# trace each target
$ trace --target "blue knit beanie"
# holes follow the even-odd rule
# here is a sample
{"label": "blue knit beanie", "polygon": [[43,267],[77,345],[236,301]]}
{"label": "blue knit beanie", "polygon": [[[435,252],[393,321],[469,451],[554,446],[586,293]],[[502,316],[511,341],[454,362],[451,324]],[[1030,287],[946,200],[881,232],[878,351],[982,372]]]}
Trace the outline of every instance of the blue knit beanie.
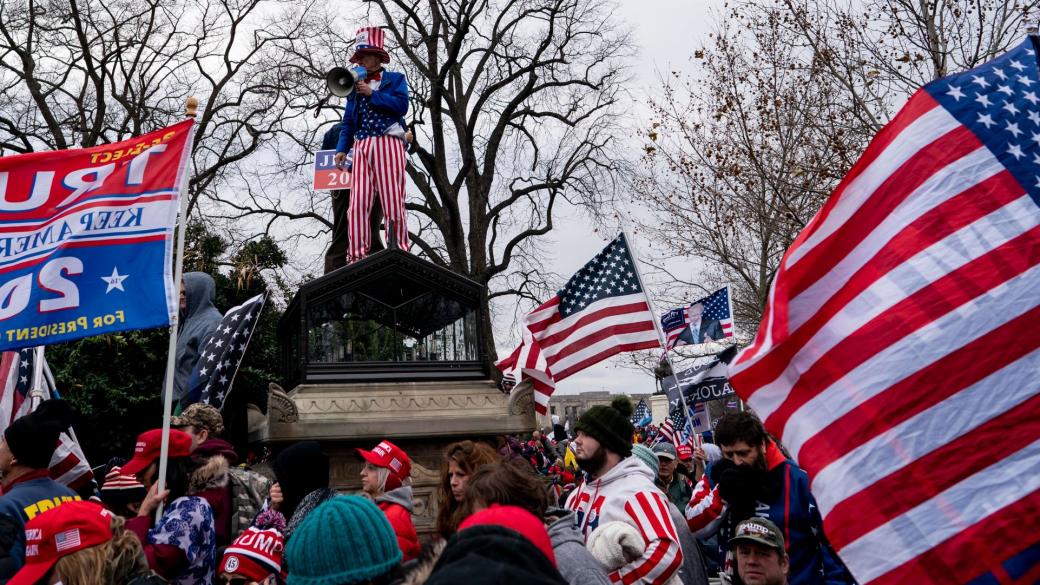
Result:
{"label": "blue knit beanie", "polygon": [[363,582],[387,573],[401,562],[402,556],[394,531],[384,514],[373,502],[359,496],[336,496],[314,509],[293,533],[286,547],[286,558],[289,572],[288,585],[342,585]]}
{"label": "blue knit beanie", "polygon": [[660,463],[656,455],[651,449],[641,444],[635,444],[632,449],[632,455],[640,460],[649,467],[656,477],[659,473]]}

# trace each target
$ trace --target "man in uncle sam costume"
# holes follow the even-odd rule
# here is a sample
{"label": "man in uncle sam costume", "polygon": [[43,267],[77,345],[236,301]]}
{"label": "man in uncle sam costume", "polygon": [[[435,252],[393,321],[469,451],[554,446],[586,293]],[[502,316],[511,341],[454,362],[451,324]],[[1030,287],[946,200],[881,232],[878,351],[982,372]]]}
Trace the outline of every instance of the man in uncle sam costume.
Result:
{"label": "man in uncle sam costume", "polygon": [[357,31],[355,51],[349,60],[366,68],[366,76],[356,84],[355,91],[346,98],[343,121],[335,162],[340,167],[347,159],[347,153],[352,152],[351,196],[348,219],[349,244],[348,263],[360,260],[369,250],[371,235],[368,221],[373,202],[374,190],[378,192],[384,214],[387,243],[392,236],[401,250],[408,250],[409,244],[404,201],[405,193],[406,133],[404,116],[408,108],[408,86],[404,74],[384,70],[382,66],[391,60],[384,48],[384,33],[379,27],[365,27]]}

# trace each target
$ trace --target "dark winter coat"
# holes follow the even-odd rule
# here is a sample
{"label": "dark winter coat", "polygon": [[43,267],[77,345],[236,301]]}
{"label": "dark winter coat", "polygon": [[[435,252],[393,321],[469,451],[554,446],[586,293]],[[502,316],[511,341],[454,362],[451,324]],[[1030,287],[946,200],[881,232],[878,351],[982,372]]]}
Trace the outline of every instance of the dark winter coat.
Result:
{"label": "dark winter coat", "polygon": [[425,585],[495,585],[509,583],[532,585],[566,585],[567,582],[543,553],[522,535],[510,529],[493,525],[479,525],[457,532],[449,541],[433,568],[432,573],[425,581]]}
{"label": "dark winter coat", "polygon": [[72,501],[81,499],[75,492],[49,478],[47,470],[39,471],[14,481],[12,485],[6,487],[6,492],[0,499],[0,581],[5,581],[14,575],[24,563],[25,533],[24,529],[26,522],[42,512]]}
{"label": "dark winter coat", "polygon": [[728,541],[736,524],[741,520],[754,516],[768,518],[783,531],[785,544],[790,558],[789,582],[807,585],[846,585],[854,582],[824,537],[821,518],[814,498],[810,492],[807,473],[785,456],[773,441],[769,441],[766,450],[766,468],[758,485],[738,486],[748,493],[745,501],[726,502],[720,492],[720,487],[713,477],[724,462],[713,465],[711,474],[705,474],[697,484],[685,511],[686,523],[698,538],[705,538],[718,532],[719,554],[724,564],[723,571],[734,573],[732,555],[729,550]]}
{"label": "dark winter coat", "polygon": [[233,513],[229,483],[229,464],[225,457],[218,455],[210,457],[193,475],[189,491],[194,494],[205,499],[210,505],[214,519],[214,525],[216,537],[216,546],[219,548],[228,546],[236,535],[231,534],[231,518]]}

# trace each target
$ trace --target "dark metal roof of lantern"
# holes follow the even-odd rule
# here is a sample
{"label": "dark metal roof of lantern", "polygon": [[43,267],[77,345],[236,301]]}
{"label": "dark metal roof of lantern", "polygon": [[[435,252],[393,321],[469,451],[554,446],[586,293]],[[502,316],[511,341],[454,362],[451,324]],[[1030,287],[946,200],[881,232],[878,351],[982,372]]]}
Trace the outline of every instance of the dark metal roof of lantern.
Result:
{"label": "dark metal roof of lantern", "polygon": [[289,304],[277,328],[282,347],[283,373],[288,388],[304,383],[483,379],[489,376],[489,365],[480,331],[482,286],[469,279],[398,249],[389,249],[372,254],[357,262],[304,284]]}

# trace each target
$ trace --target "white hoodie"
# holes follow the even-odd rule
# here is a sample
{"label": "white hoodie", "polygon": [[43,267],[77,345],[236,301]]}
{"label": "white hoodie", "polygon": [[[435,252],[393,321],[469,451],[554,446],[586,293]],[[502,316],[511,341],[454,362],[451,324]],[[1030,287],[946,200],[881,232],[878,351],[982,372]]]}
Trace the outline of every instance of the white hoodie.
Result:
{"label": "white hoodie", "polygon": [[627,523],[639,531],[646,545],[643,555],[631,563],[609,574],[612,582],[627,585],[662,585],[678,572],[683,560],[675,526],[671,518],[665,496],[655,487],[652,471],[635,457],[628,457],[601,477],[584,484],[574,491],[567,500],[566,507],[575,511],[576,524],[586,539],[602,524],[618,521]]}

